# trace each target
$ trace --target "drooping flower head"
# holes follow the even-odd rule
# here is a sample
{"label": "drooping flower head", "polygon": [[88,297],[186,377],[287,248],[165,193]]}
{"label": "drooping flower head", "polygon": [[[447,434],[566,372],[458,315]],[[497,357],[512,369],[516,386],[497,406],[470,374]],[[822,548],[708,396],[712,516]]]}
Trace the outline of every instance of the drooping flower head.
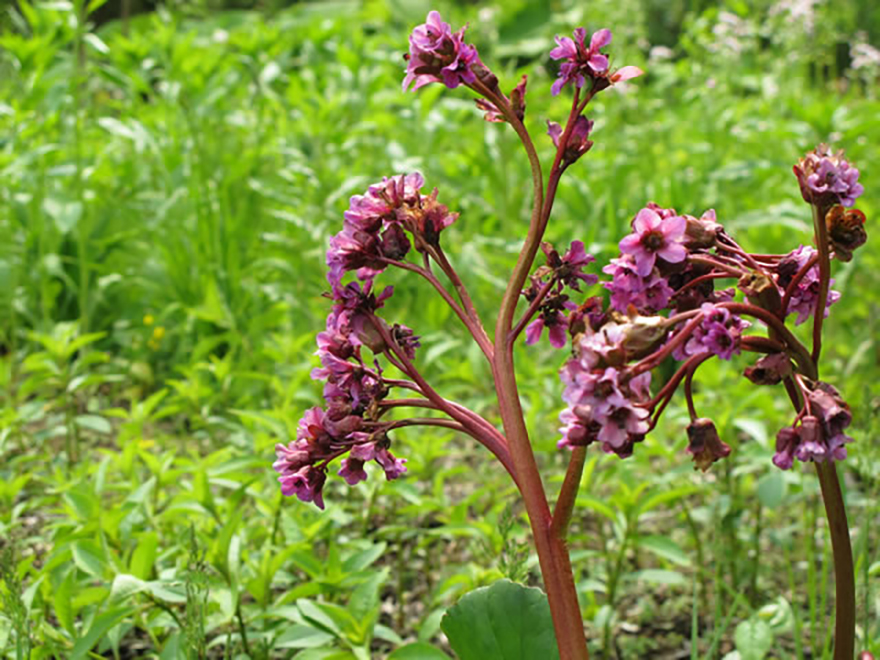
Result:
{"label": "drooping flower head", "polygon": [[460,85],[476,82],[476,75],[473,69],[474,65],[482,66],[477,50],[474,46],[464,43],[463,38],[466,26],[453,33],[448,23],[443,22],[439,12],[431,11],[427,16],[426,23],[415,27],[410,37],[410,52],[404,57],[407,61],[406,75],[402,85],[405,92],[412,85],[413,91],[429,83],[440,82],[452,90]]}
{"label": "drooping flower head", "polygon": [[781,469],[787,470],[792,467],[794,457],[803,462],[828,462],[846,459],[847,453],[846,444],[853,440],[843,432],[852,422],[852,415],[848,406],[834,387],[824,382],[818,382],[807,397],[807,407],[794,425],[782,429],[777,433],[776,452],[772,462]]}
{"label": "drooping flower head", "polygon": [[858,183],[859,171],[845,159],[843,150],[833,153],[828,145],[820,144],[817,148],[810,152],[795,165],[793,169],[798,180],[803,198],[807,202],[827,209],[834,204],[840,204],[850,208],[864,191],[863,186]]}

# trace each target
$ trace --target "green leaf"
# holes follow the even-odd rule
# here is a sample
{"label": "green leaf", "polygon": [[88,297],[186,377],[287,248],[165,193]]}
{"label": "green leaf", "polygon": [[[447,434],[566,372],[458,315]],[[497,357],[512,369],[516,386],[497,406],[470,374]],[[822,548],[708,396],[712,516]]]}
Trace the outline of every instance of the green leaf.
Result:
{"label": "green leaf", "polygon": [[735,633],[736,647],[741,656],[742,660],[762,660],[769,651],[773,643],[773,633],[769,625],[760,619],[752,619],[741,622],[737,627]]}
{"label": "green leaf", "polygon": [[104,434],[110,434],[113,430],[112,426],[106,418],[96,415],[83,414],[75,417],[74,421],[77,426],[84,429]]}
{"label": "green leaf", "polygon": [[64,629],[72,635],[75,635],[74,622],[74,615],[72,601],[72,594],[75,575],[75,571],[69,571],[66,576],[55,593],[53,599],[54,608],[56,617]]}
{"label": "green leaf", "polygon": [[129,567],[131,574],[143,580],[149,579],[156,557],[158,545],[158,535],[154,532],[146,532],[139,537],[138,544],[131,558]]}
{"label": "green leaf", "polygon": [[140,579],[132,575],[124,574],[118,574],[114,579],[111,589],[111,597],[120,601],[124,600],[133,595],[142,592],[148,588],[147,583]]}
{"label": "green leaf", "polygon": [[301,649],[322,647],[327,645],[334,640],[334,636],[311,626],[303,625],[294,625],[284,630],[274,643],[273,648],[280,649],[288,648],[297,649]]}
{"label": "green leaf", "polygon": [[786,493],[786,485],[784,476],[781,471],[775,470],[765,474],[758,482],[757,489],[758,498],[762,505],[768,508],[777,508],[782,502]]}
{"label": "green leaf", "polygon": [[71,652],[70,660],[79,660],[87,657],[88,653],[101,638],[112,628],[124,618],[132,614],[134,610],[130,608],[122,608],[109,611],[97,618],[92,625],[86,635],[78,639]]}
{"label": "green leaf", "polygon": [[689,557],[675,541],[668,537],[664,536],[647,536],[639,538],[638,545],[651,551],[661,557],[681,566],[690,565],[691,561]]}
{"label": "green leaf", "polygon": [[77,201],[63,201],[49,197],[43,201],[43,209],[53,220],[60,233],[65,234],[73,230],[79,221],[82,214],[83,207],[81,203]]}
{"label": "green leaf", "polygon": [[76,566],[81,570],[96,578],[103,578],[106,570],[106,563],[103,548],[95,542],[87,540],[73,542],[72,547],[73,560]]}
{"label": "green leaf", "polygon": [[627,575],[627,579],[657,584],[677,586],[682,586],[690,583],[683,574],[679,572],[670,570],[650,569],[636,571]]}
{"label": "green leaf", "polygon": [[448,610],[441,622],[441,628],[449,639],[451,645],[461,660],[556,660],[559,656],[547,596],[539,589],[525,587],[507,580],[501,580],[488,587],[479,588],[467,594],[454,606]]}
{"label": "green leaf", "polygon": [[420,643],[413,643],[397,649],[388,656],[386,660],[449,660],[449,657],[441,651],[427,644]]}

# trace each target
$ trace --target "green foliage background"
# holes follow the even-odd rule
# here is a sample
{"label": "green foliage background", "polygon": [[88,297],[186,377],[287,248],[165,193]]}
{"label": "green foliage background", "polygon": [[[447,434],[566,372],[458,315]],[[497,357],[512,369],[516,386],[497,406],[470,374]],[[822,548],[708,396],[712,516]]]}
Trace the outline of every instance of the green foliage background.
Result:
{"label": "green foliage background", "polygon": [[[302,3],[225,11],[206,3],[175,3],[94,29],[84,17],[101,3],[7,4],[0,45],[0,398],[0,543],[6,547],[0,649],[33,657],[230,657],[381,658],[407,640],[442,642],[438,618],[457,596],[506,574],[538,582],[514,490],[478,447],[440,432],[400,433],[396,438],[411,470],[406,479],[386,485],[375,475],[358,489],[331,478],[326,513],[280,498],[270,466],[275,443],[292,439],[302,410],[319,402],[320,387],[309,378],[315,336],[327,313],[323,267],[327,238],[338,230],[349,197],[385,175],[417,169],[462,218],[444,234],[445,248],[470,285],[481,311],[490,318],[527,227],[530,185],[527,164],[512,132],[484,122],[466,93],[430,86],[413,95],[400,91],[407,33],[432,7],[419,0]],[[713,207],[728,230],[756,252],[784,252],[810,240],[809,215],[790,170],[797,157],[823,140],[844,148],[861,170],[870,240],[850,264],[836,264],[836,288],[844,293],[827,323],[825,376],[842,390],[854,408],[854,443],[845,470],[859,574],[860,644],[878,653],[878,482],[880,254],[873,236],[877,209],[880,61],[853,68],[856,45],[880,45],[880,10],[871,2],[824,2],[600,0],[594,2],[513,0],[493,3],[436,3],[454,27],[470,21],[469,38],[508,88],[529,73],[528,122],[545,160],[551,153],[544,120],[564,118],[568,101],[550,98],[552,37],[582,26],[614,30],[613,65],[637,64],[649,73],[620,92],[604,93],[591,109],[597,145],[566,175],[547,237],[560,245],[581,238],[601,263],[613,256],[633,214],[649,200],[695,215]],[[828,657],[829,551],[814,474],[806,468],[783,474],[769,464],[775,432],[790,417],[779,392],[757,389],[738,379],[745,357],[701,371],[698,405],[734,447],[733,457],[708,474],[694,473],[684,451],[685,413],[676,408],[628,462],[592,453],[578,502],[572,546],[592,648],[598,658],[641,658],[690,649],[691,657]],[[489,374],[450,313],[417,282],[388,274],[396,292],[388,315],[423,335],[419,364],[445,394],[494,415]],[[529,425],[552,493],[561,480],[565,457],[555,449],[561,355],[549,348],[520,349],[517,356]],[[757,628],[772,641],[764,650],[747,644]],[[813,6],[811,23],[797,12]]]}

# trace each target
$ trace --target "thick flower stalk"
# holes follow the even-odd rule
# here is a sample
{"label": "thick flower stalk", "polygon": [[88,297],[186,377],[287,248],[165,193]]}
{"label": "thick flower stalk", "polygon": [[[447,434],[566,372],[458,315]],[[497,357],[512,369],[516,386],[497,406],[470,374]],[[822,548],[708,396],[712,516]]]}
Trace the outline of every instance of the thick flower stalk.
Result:
{"label": "thick flower stalk", "polygon": [[[854,165],[822,145],[794,167],[804,200],[812,207],[815,248],[801,245],[784,254],[752,254],[743,249],[710,209],[697,217],[649,202],[634,214],[630,232],[619,241],[620,254],[600,269],[579,239],[562,252],[543,240],[561,176],[590,151],[596,137],[585,107],[602,91],[644,73],[632,65],[613,70],[608,51],[612,32],[576,29],[572,38],[558,36],[549,56],[561,64],[551,94],[572,89],[571,109],[565,122],[546,121],[554,156],[547,177],[525,122],[526,76],[506,95],[461,28],[456,32],[434,11],[411,34],[403,88],[415,90],[430,83],[471,90],[487,122],[509,124],[521,141],[531,167],[534,197],[530,223],[520,255],[510,277],[490,336],[466,286],[441,246],[441,236],[460,217],[439,201],[438,190],[424,194],[425,181],[419,172],[390,175],[351,199],[340,232],[331,239],[326,261],[332,306],[325,328],[317,337],[319,363],[312,376],[324,382],[324,405],[305,412],[295,440],[277,446],[276,469],[283,493],[324,508],[323,489],[330,470],[352,487],[376,471],[391,481],[406,474],[406,460],[392,453],[394,432],[402,427],[437,426],[467,434],[491,453],[512,478],[522,496],[532,531],[562,660],[585,660],[589,656],[565,538],[589,445],[626,459],[650,436],[665,408],[681,388],[690,416],[685,449],[701,471],[732,454],[710,418],[697,413],[692,387],[700,366],[712,358],[728,360],[748,352],[760,356],[743,374],[756,385],[784,387],[796,410],[791,425],[779,430],[773,465],[788,470],[798,462],[816,464],[831,526],[837,582],[836,660],[852,659],[854,620],[851,553],[842,496],[833,463],[846,459],[852,415],[840,391],[819,379],[822,323],[841,294],[831,289],[830,259],[848,261],[866,240],[864,214],[851,207],[863,191]],[[444,396],[419,371],[419,337],[407,326],[383,318],[393,308],[391,287],[377,288],[376,282],[389,267],[420,277],[450,308],[480,348],[492,371],[503,432],[494,423]],[[522,335],[527,345],[547,337],[552,347],[572,349],[561,369],[563,410],[558,447],[570,454],[569,466],[555,506],[549,503],[520,406],[513,351]],[[813,345],[807,348],[787,326],[813,321]],[[673,376],[665,380],[653,371],[670,360],[679,364]],[[603,283],[592,269],[609,276]],[[545,261],[534,267],[539,251]]]}

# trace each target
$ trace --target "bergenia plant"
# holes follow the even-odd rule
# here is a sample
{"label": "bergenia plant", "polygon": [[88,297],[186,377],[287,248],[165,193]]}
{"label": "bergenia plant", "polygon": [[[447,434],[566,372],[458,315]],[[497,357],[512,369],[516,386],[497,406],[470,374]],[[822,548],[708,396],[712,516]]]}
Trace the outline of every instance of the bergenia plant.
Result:
{"label": "bergenia plant", "polygon": [[[752,254],[740,245],[712,210],[692,215],[650,203],[634,213],[630,232],[619,241],[619,255],[600,269],[578,239],[559,249],[543,241],[561,176],[591,149],[595,135],[585,110],[600,92],[644,73],[634,66],[614,67],[608,53],[611,31],[576,29],[572,38],[558,36],[549,56],[561,64],[551,94],[571,93],[571,110],[564,123],[548,122],[547,132],[556,152],[546,177],[525,121],[526,77],[507,96],[462,29],[454,32],[434,11],[412,32],[403,87],[414,90],[431,83],[470,89],[488,121],[508,124],[520,138],[533,176],[533,206],[527,235],[492,327],[486,325],[442,246],[443,231],[458,219],[419,173],[392,174],[351,199],[341,231],[331,239],[327,257],[331,309],[324,331],[317,335],[319,366],[312,376],[324,381],[324,405],[305,412],[296,441],[277,447],[276,469],[283,493],[324,508],[323,487],[331,471],[353,486],[368,478],[367,463],[376,463],[389,481],[406,475],[406,459],[394,455],[393,432],[402,427],[433,426],[460,431],[483,445],[509,474],[524,500],[549,604],[559,656],[564,660],[589,657],[565,539],[589,446],[627,458],[647,439],[670,400],[681,389],[690,414],[687,449],[697,469],[705,470],[731,453],[710,418],[697,413],[692,395],[694,378],[704,361],[750,352],[761,356],[743,373],[753,384],[782,387],[793,407],[791,424],[778,431],[772,463],[786,471],[798,462],[812,463],[818,473],[833,545],[836,589],[835,660],[853,659],[855,611],[852,556],[844,506],[835,463],[846,458],[851,413],[843,395],[820,375],[823,321],[841,294],[832,289],[831,260],[849,261],[866,239],[863,213],[851,207],[862,192],[858,171],[841,153],[821,145],[794,165],[794,173],[813,220],[813,245],[797,245],[784,254]],[[446,302],[482,351],[493,376],[502,427],[444,396],[419,370],[419,338],[413,329],[386,318],[393,289],[376,284],[384,270],[403,269],[423,279]],[[545,338],[556,348],[571,347],[560,369],[562,401],[560,449],[568,454],[568,469],[554,505],[548,499],[523,416],[514,364],[514,346],[521,341],[531,345]],[[673,376],[662,382],[652,373],[669,359],[679,363]],[[789,326],[812,323],[811,346],[803,344]]]}

